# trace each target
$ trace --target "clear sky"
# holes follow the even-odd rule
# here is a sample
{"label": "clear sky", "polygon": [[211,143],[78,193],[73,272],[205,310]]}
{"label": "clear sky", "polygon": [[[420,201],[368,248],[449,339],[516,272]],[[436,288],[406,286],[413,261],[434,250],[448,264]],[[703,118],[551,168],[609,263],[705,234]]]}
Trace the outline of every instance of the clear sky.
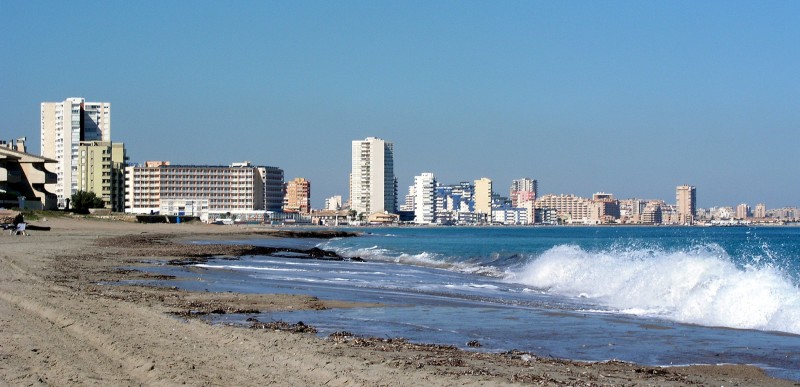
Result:
{"label": "clear sky", "polygon": [[623,198],[661,198],[674,203],[677,184],[696,185],[699,207],[764,202],[768,208],[800,205],[800,1],[748,1],[371,1],[126,1],[72,2],[0,1],[0,139],[27,136],[33,153],[39,153],[39,103],[77,97],[112,103],[112,141],[125,142],[131,161],[166,160],[182,164],[223,164],[245,160],[284,168],[287,180],[299,176],[311,180],[314,207],[335,193],[347,198],[351,140],[375,136],[394,142],[400,199],[419,172],[432,172],[444,183],[490,177],[497,192],[507,196],[511,178],[538,178],[541,193],[574,193],[585,197],[602,190]]}

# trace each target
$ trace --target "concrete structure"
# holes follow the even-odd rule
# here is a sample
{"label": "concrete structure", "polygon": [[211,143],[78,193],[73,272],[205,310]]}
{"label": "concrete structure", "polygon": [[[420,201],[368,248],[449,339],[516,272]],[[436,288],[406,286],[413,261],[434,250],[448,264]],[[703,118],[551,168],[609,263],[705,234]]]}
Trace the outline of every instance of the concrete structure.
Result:
{"label": "concrete structure", "polygon": [[560,220],[565,223],[591,223],[590,216],[590,207],[592,203],[590,199],[580,197],[573,195],[556,195],[550,194],[542,197],[536,200],[535,209],[554,209],[557,213]]}
{"label": "concrete structure", "polygon": [[135,213],[147,213],[160,211],[162,199],[208,200],[209,221],[213,221],[224,216],[231,215],[242,221],[253,222],[263,222],[271,219],[270,203],[283,202],[282,188],[276,193],[269,193],[268,188],[278,186],[283,187],[283,173],[280,168],[252,166],[249,162],[235,163],[225,166],[172,165],[168,162],[152,161],[140,165],[126,167],[126,212]]}
{"label": "concrete structure", "polygon": [[529,223],[528,212],[525,208],[503,207],[492,209],[492,223],[507,225],[521,225]]}
{"label": "concrete structure", "polygon": [[341,195],[336,195],[325,199],[324,205],[324,209],[330,211],[338,211],[342,209],[343,208],[342,197]]}
{"label": "concrete structure", "polygon": [[293,212],[305,214],[310,213],[311,193],[310,182],[304,178],[295,178],[295,179],[286,183],[285,196],[283,208],[284,212]]}
{"label": "concrete structure", "polygon": [[591,210],[591,219],[597,221],[597,223],[610,223],[614,222],[620,218],[620,202],[614,198],[613,194],[601,193],[593,194]]}
{"label": "concrete structure", "polygon": [[528,178],[522,178],[520,179],[513,180],[510,189],[510,198],[512,207],[523,207],[523,203],[530,201],[532,202],[536,200],[538,189],[538,181]]}
{"label": "concrete structure", "polygon": [[204,222],[209,222],[209,199],[186,198],[174,199],[164,199],[160,200],[160,207],[159,214],[164,215],[189,216],[201,218],[199,219]]}
{"label": "concrete structure", "polygon": [[352,162],[350,190],[350,202],[351,208],[361,214],[369,214],[386,212],[393,213],[397,210],[397,184],[394,172],[394,151],[392,143],[373,137],[369,137],[364,140],[352,141]]}
{"label": "concrete structure", "polygon": [[311,214],[311,224],[325,226],[333,226],[348,225],[349,219],[349,211],[345,210],[324,210],[320,211],[316,211]]}
{"label": "concrete structure", "polygon": [[435,220],[435,216],[436,202],[435,195],[436,179],[432,173],[423,173],[415,178],[414,190],[415,194],[414,203],[414,223],[419,224],[432,224]]}
{"label": "concrete structure", "polygon": [[744,220],[750,217],[750,207],[745,203],[740,203],[736,208],[736,219]]}
{"label": "concrete structure", "polygon": [[641,223],[654,225],[661,224],[663,220],[662,217],[662,212],[661,205],[657,202],[653,201],[646,204],[641,214]]}
{"label": "concrete structure", "polygon": [[399,207],[399,211],[408,212],[414,212],[415,192],[415,185],[410,185],[408,191],[408,192],[405,196],[404,201]]}
{"label": "concrete structure", "polygon": [[105,207],[115,212],[124,212],[125,206],[125,170],[127,159],[124,144],[95,141],[89,141],[79,143],[79,154],[77,174],[77,190],[92,192],[105,203]]}
{"label": "concrete structure", "polygon": [[111,141],[111,131],[110,102],[87,102],[82,98],[69,98],[61,102],[47,102],[41,103],[41,120],[40,124],[41,138],[41,152],[44,157],[56,160],[56,172],[57,179],[55,190],[59,207],[63,207],[65,203],[78,188],[78,148],[81,141]]}
{"label": "concrete structure", "polygon": [[492,184],[492,180],[485,177],[474,181],[474,212],[487,215],[487,217],[491,217],[492,207],[492,195],[493,189]]}
{"label": "concrete structure", "polygon": [[57,179],[55,172],[56,160],[46,158],[26,153],[25,138],[21,138],[14,141],[0,141],[0,207],[16,207],[36,209],[55,209],[57,205],[57,199],[54,190]]}
{"label": "concrete structure", "polygon": [[689,225],[694,224],[694,220],[696,209],[696,190],[695,186],[683,185],[676,188],[676,207],[678,219],[678,223],[684,225]]}
{"label": "concrete structure", "polygon": [[761,203],[758,203],[755,208],[753,216],[755,217],[753,218],[763,219],[767,217],[767,212],[765,204]]}

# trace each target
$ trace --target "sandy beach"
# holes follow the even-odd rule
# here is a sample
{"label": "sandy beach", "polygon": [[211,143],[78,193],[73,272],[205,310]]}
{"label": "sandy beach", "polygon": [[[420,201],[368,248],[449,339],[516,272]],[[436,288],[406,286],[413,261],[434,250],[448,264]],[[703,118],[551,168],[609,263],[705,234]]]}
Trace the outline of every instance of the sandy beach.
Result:
{"label": "sandy beach", "polygon": [[65,217],[31,222],[36,225],[52,227],[50,231],[30,231],[31,236],[12,236],[5,232],[0,241],[0,385],[181,385],[386,386],[543,385],[656,386],[706,385],[711,386],[792,386],[800,383],[770,378],[755,366],[725,365],[658,368],[619,362],[587,363],[538,357],[520,352],[493,354],[464,351],[449,346],[412,344],[401,338],[369,338],[359,336],[359,332],[341,332],[326,338],[316,337],[311,326],[254,323],[251,327],[212,325],[194,317],[207,313],[236,313],[372,306],[316,299],[313,295],[262,295],[183,291],[171,286],[161,288],[117,285],[116,281],[153,278],[148,274],[128,268],[148,263],[213,255],[240,255],[242,247],[219,245],[185,245],[185,240],[266,237],[271,229],[197,224],[138,224],[129,222]]}

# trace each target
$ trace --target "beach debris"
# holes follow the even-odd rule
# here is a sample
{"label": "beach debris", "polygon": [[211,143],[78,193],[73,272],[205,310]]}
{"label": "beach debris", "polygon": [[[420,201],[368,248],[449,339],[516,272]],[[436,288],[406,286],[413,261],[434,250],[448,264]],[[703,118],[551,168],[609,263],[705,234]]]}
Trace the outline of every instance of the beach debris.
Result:
{"label": "beach debris", "polygon": [[283,321],[261,322],[254,318],[248,319],[251,323],[250,329],[266,329],[296,333],[315,333],[318,331],[314,327],[304,324],[302,321],[292,324]]}

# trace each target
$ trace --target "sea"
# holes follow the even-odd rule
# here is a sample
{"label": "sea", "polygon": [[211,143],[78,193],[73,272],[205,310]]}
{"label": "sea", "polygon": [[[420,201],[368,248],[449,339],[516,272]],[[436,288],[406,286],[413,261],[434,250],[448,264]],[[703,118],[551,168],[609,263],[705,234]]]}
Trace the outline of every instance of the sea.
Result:
{"label": "sea", "polygon": [[453,345],[472,351],[500,352],[518,350],[539,356],[584,361],[617,360],[655,366],[702,364],[749,364],[761,367],[770,375],[800,381],[800,227],[591,227],[553,226],[547,227],[419,227],[358,228],[359,237],[331,239],[270,239],[229,241],[235,243],[333,250],[346,257],[360,257],[366,262],[302,259],[289,253],[272,256],[247,256],[235,261],[213,259],[205,263],[186,267],[164,266],[150,269],[183,278],[178,285],[189,290],[306,294],[321,298],[382,304],[374,307],[216,316],[217,323],[246,324],[245,319],[300,321],[316,327],[321,337],[340,330],[364,336],[403,337],[415,342]]}

